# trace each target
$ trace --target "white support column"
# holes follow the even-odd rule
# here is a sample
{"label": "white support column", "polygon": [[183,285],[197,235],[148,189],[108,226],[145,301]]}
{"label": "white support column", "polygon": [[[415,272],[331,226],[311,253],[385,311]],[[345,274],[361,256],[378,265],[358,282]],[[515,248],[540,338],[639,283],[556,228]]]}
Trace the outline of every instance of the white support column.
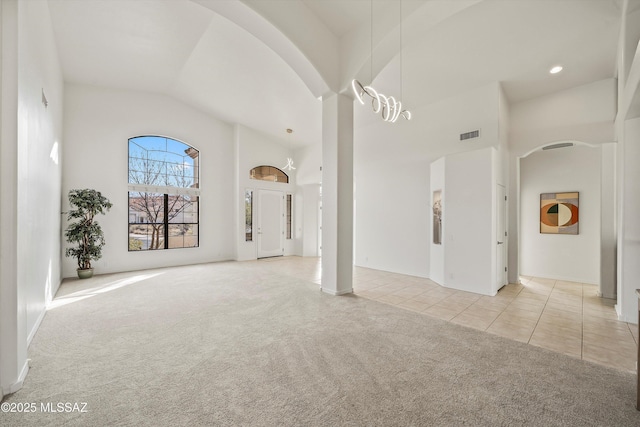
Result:
{"label": "white support column", "polygon": [[353,253],[353,101],[350,97],[340,94],[332,94],[323,98],[323,121],[322,136],[323,162],[322,191],[322,291],[334,295],[352,294]]}
{"label": "white support column", "polygon": [[612,299],[616,299],[616,242],[617,244],[615,211],[616,201],[616,155],[617,143],[605,143],[600,147],[601,151],[601,204],[600,213],[601,217],[600,260],[600,286],[599,291],[602,297]]}
{"label": "white support column", "polygon": [[0,387],[3,395],[15,392],[20,389],[28,370],[27,361],[26,306],[18,282],[18,258],[17,254],[18,238],[17,232],[18,216],[17,210],[18,200],[18,60],[18,2],[14,0],[1,0],[0,5],[0,91],[1,95],[0,108],[0,220],[2,226],[0,233]]}

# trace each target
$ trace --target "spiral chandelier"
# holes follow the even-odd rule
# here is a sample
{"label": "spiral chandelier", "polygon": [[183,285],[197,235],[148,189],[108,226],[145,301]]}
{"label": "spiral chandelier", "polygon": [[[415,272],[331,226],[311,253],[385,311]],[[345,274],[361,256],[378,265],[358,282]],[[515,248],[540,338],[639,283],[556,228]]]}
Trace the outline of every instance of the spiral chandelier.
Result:
{"label": "spiral chandelier", "polygon": [[[409,121],[412,116],[410,111],[402,108],[402,103],[393,96],[387,96],[379,92],[369,85],[367,86],[362,85],[356,78],[352,82],[352,89],[357,100],[363,105],[365,104],[365,95],[371,98],[372,107],[375,114],[381,113],[382,119],[388,122],[395,123],[400,116]],[[402,0],[399,2],[400,6],[400,84],[402,93]],[[371,53],[370,57],[371,65],[371,74],[370,79],[373,80],[373,0],[370,1],[371,13]]]}
{"label": "spiral chandelier", "polygon": [[367,95],[372,98],[372,105],[374,113],[381,113],[383,120],[385,121],[395,123],[400,116],[407,120],[411,120],[411,112],[407,110],[402,110],[402,103],[398,101],[392,96],[385,96],[384,94],[377,92],[372,86],[363,86],[358,80],[354,79],[352,82],[352,88],[357,100],[363,105],[365,104],[364,95]]}

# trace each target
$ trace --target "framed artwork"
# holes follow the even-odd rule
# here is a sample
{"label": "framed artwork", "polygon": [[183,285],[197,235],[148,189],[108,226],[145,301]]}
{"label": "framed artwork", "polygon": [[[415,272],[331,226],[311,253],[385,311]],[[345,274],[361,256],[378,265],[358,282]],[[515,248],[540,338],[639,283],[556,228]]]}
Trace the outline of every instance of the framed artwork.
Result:
{"label": "framed artwork", "polygon": [[442,236],[442,197],[441,190],[437,190],[433,192],[433,208],[432,206],[433,214],[433,244],[441,244]]}
{"label": "framed artwork", "polygon": [[540,196],[540,233],[547,234],[568,234],[575,235],[579,234],[579,192],[564,192],[562,193],[542,193]]}

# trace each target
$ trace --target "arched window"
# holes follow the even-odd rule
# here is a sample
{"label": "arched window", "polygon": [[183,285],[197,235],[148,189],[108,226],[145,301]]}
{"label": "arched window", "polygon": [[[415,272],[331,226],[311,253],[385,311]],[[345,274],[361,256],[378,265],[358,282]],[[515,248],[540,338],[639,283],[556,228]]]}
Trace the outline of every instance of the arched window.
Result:
{"label": "arched window", "polygon": [[288,175],[281,170],[275,167],[262,165],[251,169],[250,174],[250,178],[260,180],[266,181],[288,183],[289,179]]}
{"label": "arched window", "polygon": [[199,151],[183,142],[161,136],[141,136],[128,139],[129,175],[128,179],[129,199],[129,251],[195,247],[199,246]]}

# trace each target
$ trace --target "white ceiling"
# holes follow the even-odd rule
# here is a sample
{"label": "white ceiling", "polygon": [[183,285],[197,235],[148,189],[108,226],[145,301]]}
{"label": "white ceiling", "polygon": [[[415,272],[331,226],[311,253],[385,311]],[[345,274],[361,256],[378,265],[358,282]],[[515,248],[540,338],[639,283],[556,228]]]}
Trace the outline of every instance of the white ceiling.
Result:
{"label": "white ceiling", "polygon": [[305,5],[313,11],[325,24],[332,33],[339,38],[343,36],[351,30],[364,22],[370,22],[370,0],[302,0]]}
{"label": "white ceiling", "polygon": [[[287,63],[262,41],[229,20],[196,3],[186,0],[48,0],[65,81],[164,93],[230,122],[243,124],[289,142],[284,129],[293,127],[296,145],[319,143],[321,138],[321,104]],[[496,81],[501,81],[510,102],[519,102],[571,87],[614,76],[620,12],[619,0],[487,0],[469,3],[468,7],[440,22],[429,22],[431,9],[452,0],[405,0],[404,13],[402,72],[406,106],[428,103]],[[336,38],[344,38],[356,31],[369,28],[371,17],[369,0],[288,0],[302,2]],[[396,7],[398,0],[375,0],[374,13]],[[554,64],[563,64],[565,71],[552,77],[547,71]],[[388,70],[380,74],[381,79],[400,80]],[[401,68],[398,56],[386,66]]]}

